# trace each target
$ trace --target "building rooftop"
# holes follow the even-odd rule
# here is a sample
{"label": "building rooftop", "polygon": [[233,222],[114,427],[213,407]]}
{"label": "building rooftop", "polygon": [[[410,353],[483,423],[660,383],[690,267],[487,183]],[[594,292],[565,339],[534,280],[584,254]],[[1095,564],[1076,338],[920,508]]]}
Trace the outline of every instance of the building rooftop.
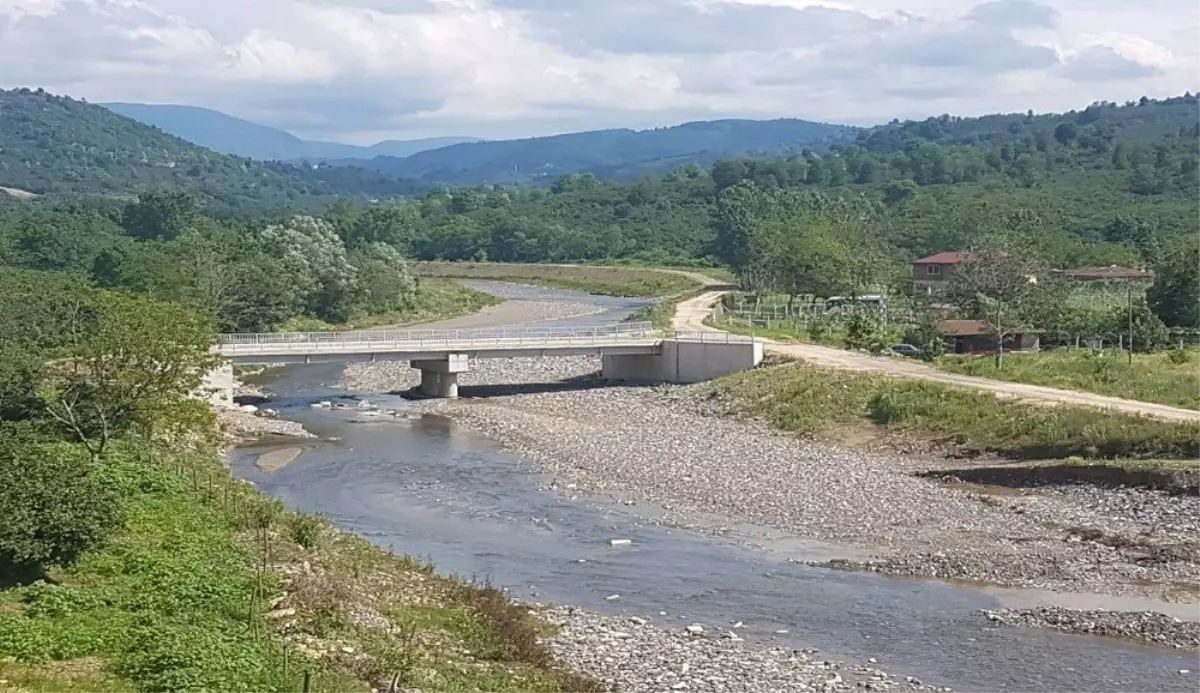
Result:
{"label": "building rooftop", "polygon": [[963,262],[967,257],[967,253],[955,251],[947,251],[914,261],[914,264],[957,264]]}

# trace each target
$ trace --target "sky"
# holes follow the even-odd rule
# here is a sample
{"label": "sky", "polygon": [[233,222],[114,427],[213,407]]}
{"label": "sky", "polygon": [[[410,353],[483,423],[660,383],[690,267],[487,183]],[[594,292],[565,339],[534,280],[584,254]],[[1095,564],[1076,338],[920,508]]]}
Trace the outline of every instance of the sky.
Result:
{"label": "sky", "polygon": [[948,114],[1081,109],[1092,101],[1171,96],[1200,89],[1200,3],[1195,0],[580,0],[0,0],[0,87],[38,87],[94,102],[180,103],[211,108],[312,138],[357,143],[445,135],[509,138],[613,127],[656,128],[692,120],[791,117],[859,125]]}

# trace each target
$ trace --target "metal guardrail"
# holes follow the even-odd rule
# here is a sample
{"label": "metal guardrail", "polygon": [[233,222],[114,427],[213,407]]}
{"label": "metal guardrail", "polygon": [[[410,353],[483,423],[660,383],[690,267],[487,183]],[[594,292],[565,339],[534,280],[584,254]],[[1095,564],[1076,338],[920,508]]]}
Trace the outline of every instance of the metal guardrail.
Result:
{"label": "metal guardrail", "polygon": [[460,330],[348,331],[342,332],[246,333],[222,334],[219,349],[227,353],[272,351],[297,352],[314,352],[331,351],[343,348],[417,351],[453,348],[533,346],[563,346],[614,345],[626,342],[671,339],[712,343],[740,343],[754,341],[749,337],[721,332],[681,332],[655,329],[649,321],[593,327],[488,328]]}

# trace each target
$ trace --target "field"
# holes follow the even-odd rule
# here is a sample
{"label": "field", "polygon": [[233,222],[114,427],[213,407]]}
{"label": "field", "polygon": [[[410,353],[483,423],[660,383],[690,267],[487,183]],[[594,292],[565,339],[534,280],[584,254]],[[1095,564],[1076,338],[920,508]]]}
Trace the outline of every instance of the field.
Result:
{"label": "field", "polygon": [[720,380],[712,386],[714,395],[732,403],[741,413],[762,419],[782,430],[807,435],[836,435],[837,430],[870,427],[882,434],[897,433],[928,439],[952,447],[957,454],[990,454],[1023,459],[1050,459],[1076,456],[1087,459],[1135,458],[1193,459],[1200,454],[1197,426],[1078,407],[1041,407],[998,399],[992,394],[896,378],[842,372],[803,364],[795,364],[755,370]]}
{"label": "field", "polygon": [[453,262],[415,262],[410,266],[416,276],[460,278],[518,282],[612,296],[652,298],[667,296],[695,288],[695,282],[682,275],[647,268],[633,267],[567,266],[519,264]]}
{"label": "field", "polygon": [[1100,352],[1057,350],[1026,354],[1013,353],[1007,356],[1002,369],[996,370],[993,358],[986,356],[945,356],[938,360],[938,367],[953,372],[990,378],[1088,392],[1200,410],[1200,350],[1150,354],[1135,354],[1132,365],[1128,364],[1126,352]]}
{"label": "field", "polygon": [[74,567],[51,570],[50,581],[0,589],[0,691],[363,691],[388,689],[520,691],[597,690],[591,682],[557,671],[538,639],[548,628],[497,590],[435,575],[431,566],[378,549],[357,536],[338,532],[320,518],[286,512],[280,503],[231,478],[215,457],[176,458],[152,457],[137,447],[125,445],[104,461],[106,482],[118,492],[126,526],[104,548],[87,553]]}

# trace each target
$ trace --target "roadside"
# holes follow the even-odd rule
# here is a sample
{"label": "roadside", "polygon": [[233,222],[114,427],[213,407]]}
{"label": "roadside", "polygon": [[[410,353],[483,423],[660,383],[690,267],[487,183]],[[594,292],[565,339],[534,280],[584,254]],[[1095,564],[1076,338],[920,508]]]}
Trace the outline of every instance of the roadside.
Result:
{"label": "roadside", "polygon": [[[1200,412],[1163,405],[1089,393],[945,372],[913,360],[890,357],[881,357],[818,345],[801,343],[783,343],[763,338],[766,353],[836,369],[895,376],[991,392],[999,396],[1053,404],[1063,404],[1103,408],[1131,414],[1138,414],[1166,420],[1200,422]],[[682,302],[677,307],[672,324],[675,329],[691,331],[721,331],[706,323],[713,307],[725,291],[713,290]]]}

